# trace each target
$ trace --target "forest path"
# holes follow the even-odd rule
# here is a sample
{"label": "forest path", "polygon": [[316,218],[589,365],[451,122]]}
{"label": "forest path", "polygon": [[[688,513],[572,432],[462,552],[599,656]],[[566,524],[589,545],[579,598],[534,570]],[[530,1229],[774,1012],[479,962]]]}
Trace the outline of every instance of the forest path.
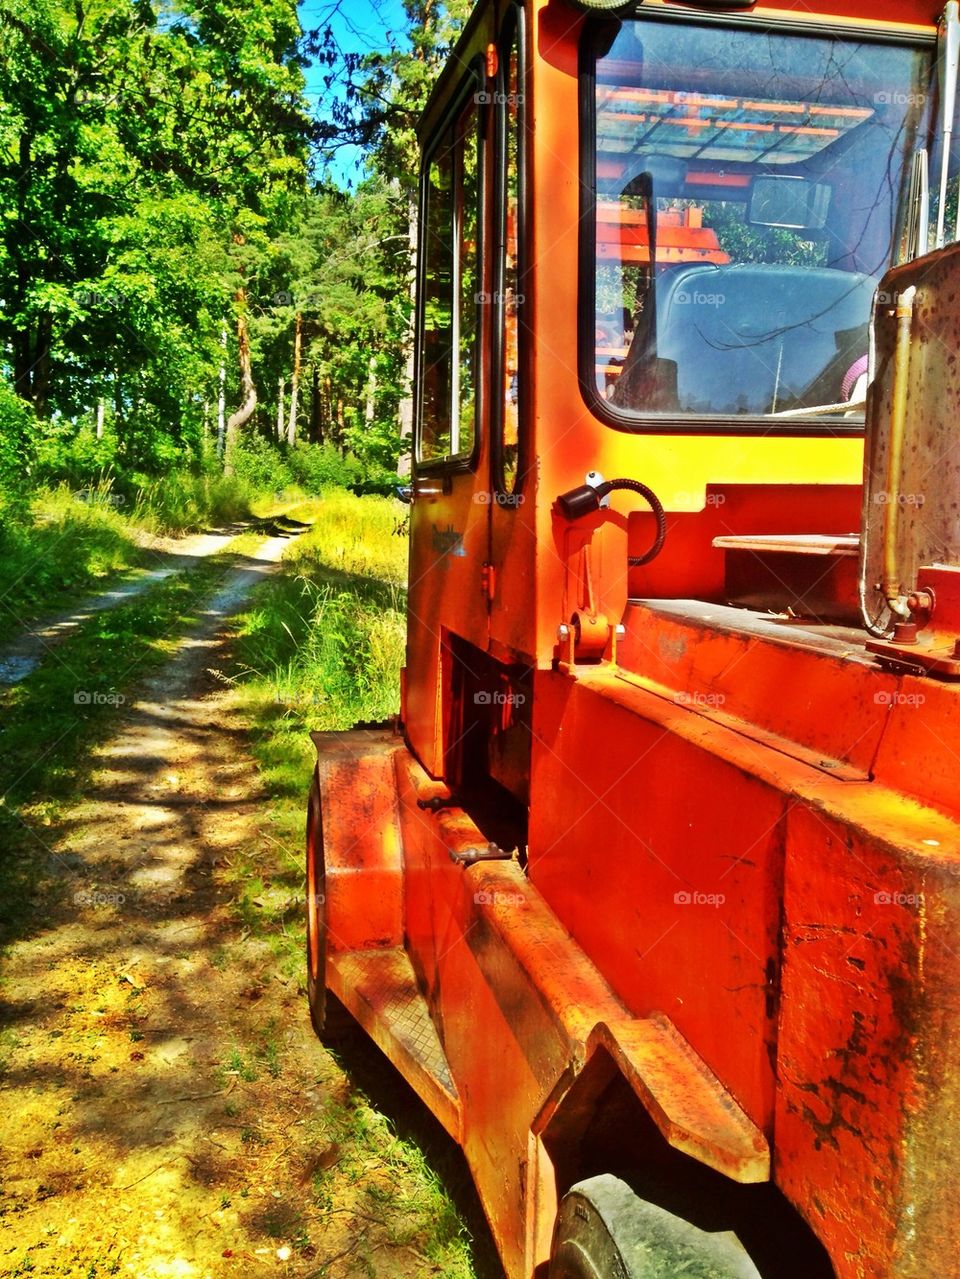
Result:
{"label": "forest path", "polygon": [[[52,905],[44,924],[9,948],[0,989],[0,1123],[4,1152],[0,1208],[0,1273],[79,1279],[120,1273],[144,1279],[308,1274],[357,1248],[357,1220],[343,1196],[326,1210],[320,1234],[314,1178],[338,1159],[325,1134],[320,1110],[345,1100],[350,1090],[342,1071],[314,1040],[297,982],[282,979],[267,943],[247,935],[223,877],[235,856],[265,849],[265,794],[246,745],[246,725],[214,671],[226,658],[230,616],[241,610],[252,588],[275,568],[288,538],[272,537],[230,573],[168,662],[145,682],[119,715],[116,735],[96,751],[95,772],[85,797],[68,816],[68,833],[50,852],[70,886],[64,903]],[[375,1272],[385,1276],[431,1273],[423,1259],[401,1249]]]}
{"label": "forest path", "polygon": [[173,574],[186,571],[194,564],[224,549],[246,526],[231,529],[203,532],[176,538],[144,534],[143,543],[145,552],[157,559],[157,568],[135,570],[114,586],[89,595],[67,609],[24,625],[20,635],[0,646],[0,686],[14,685],[27,678],[52,652],[55,647],[96,614],[115,608],[130,601]]}

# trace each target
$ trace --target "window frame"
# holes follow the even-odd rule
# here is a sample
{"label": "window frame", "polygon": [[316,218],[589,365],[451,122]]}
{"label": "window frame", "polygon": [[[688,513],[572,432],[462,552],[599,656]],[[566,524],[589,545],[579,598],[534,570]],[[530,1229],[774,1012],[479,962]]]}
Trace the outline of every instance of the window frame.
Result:
{"label": "window frame", "polygon": [[[498,38],[497,108],[495,126],[494,228],[492,238],[497,252],[493,275],[495,300],[491,353],[491,387],[497,390],[491,401],[491,481],[499,506],[514,509],[520,505],[529,464],[529,373],[528,369],[530,284],[528,244],[529,208],[528,176],[527,43],[523,5],[516,0],[506,8]],[[515,39],[518,63],[517,82],[521,86],[517,112],[517,239],[516,276],[523,301],[517,317],[517,361],[518,383],[517,418],[517,471],[512,487],[506,484],[504,450],[505,413],[504,384],[506,353],[506,310],[505,306],[507,219],[507,132],[509,125],[507,68]]]}
{"label": "window frame", "polygon": [[[865,433],[865,420],[849,422],[835,419],[777,419],[759,416],[629,415],[617,410],[597,390],[595,372],[596,346],[596,145],[596,52],[605,30],[609,33],[612,23],[621,26],[620,20],[597,16],[584,22],[579,48],[579,114],[580,232],[578,269],[577,366],[581,395],[589,411],[606,425],[631,435],[736,436],[743,438],[775,438],[862,439]],[[892,44],[906,48],[936,50],[936,35],[869,28],[850,22],[832,23],[784,15],[785,21],[776,28],[786,34],[854,39],[865,44]],[[643,10],[630,20],[646,23],[682,23],[738,29],[770,31],[770,20],[752,15],[711,14],[704,12]]]}
{"label": "window frame", "polygon": [[[425,250],[430,166],[444,139],[473,97],[477,108],[476,132],[478,185],[477,200],[477,247],[478,283],[482,292],[485,264],[487,186],[486,169],[487,141],[487,111],[480,97],[484,89],[485,67],[483,57],[478,55],[471,63],[423,148],[419,175],[418,238],[416,281],[414,411],[414,432],[412,458],[414,475],[446,474],[476,471],[479,459],[486,383],[483,365],[485,329],[484,308],[475,300],[476,323],[474,350],[476,377],[473,440],[469,451],[425,460],[421,455],[423,432],[423,398],[426,261]],[[459,285],[462,270],[454,261],[454,328],[452,349],[459,367]],[[451,411],[453,407],[453,380],[451,376]]]}

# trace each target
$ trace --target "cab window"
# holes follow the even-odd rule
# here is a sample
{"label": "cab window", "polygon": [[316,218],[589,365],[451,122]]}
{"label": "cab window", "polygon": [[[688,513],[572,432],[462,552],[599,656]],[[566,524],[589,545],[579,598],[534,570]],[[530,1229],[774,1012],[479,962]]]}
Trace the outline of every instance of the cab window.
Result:
{"label": "cab window", "polygon": [[438,138],[426,161],[421,209],[422,279],[420,329],[421,388],[419,410],[418,461],[428,463],[467,458],[473,453],[477,419],[480,280],[480,245],[481,171],[477,100],[472,95]]}

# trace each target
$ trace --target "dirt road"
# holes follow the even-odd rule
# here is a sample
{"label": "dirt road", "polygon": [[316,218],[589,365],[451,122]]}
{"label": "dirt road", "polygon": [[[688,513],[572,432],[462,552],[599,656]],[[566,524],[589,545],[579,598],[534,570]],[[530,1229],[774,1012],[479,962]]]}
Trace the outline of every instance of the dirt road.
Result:
{"label": "dirt road", "polygon": [[[399,1147],[387,1125],[357,1101],[348,1077],[310,1032],[298,980],[283,975],[267,942],[251,936],[233,902],[229,871],[240,854],[299,863],[300,849],[274,849],[264,823],[264,794],[245,744],[245,725],[211,670],[223,666],[228,623],[255,583],[274,568],[287,539],[276,537],[230,575],[172,658],[118,713],[115,736],[99,749],[92,788],[69,816],[67,835],[48,851],[69,885],[65,901],[9,950],[0,987],[3,1168],[0,1190],[0,1274],[89,1278],[117,1273],[146,1279],[369,1274],[386,1277],[454,1274],[420,1251],[418,1232],[430,1203],[407,1201],[398,1189]],[[291,920],[302,909],[294,892],[288,901]],[[264,893],[279,891],[265,875]]]}

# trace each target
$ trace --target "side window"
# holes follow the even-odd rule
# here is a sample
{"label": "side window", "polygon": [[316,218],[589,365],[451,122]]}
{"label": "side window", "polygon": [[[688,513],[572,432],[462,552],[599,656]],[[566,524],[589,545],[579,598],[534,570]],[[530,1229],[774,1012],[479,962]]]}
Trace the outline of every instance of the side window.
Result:
{"label": "side window", "polygon": [[512,25],[508,29],[501,57],[501,75],[498,105],[502,113],[500,136],[502,149],[501,172],[502,192],[499,212],[501,260],[499,358],[501,401],[499,415],[499,467],[498,486],[505,495],[512,495],[517,487],[520,465],[519,444],[521,387],[520,343],[525,303],[521,255],[522,224],[523,100],[519,21],[514,8]]}
{"label": "side window", "polygon": [[429,463],[471,455],[476,433],[478,382],[478,309],[480,282],[480,247],[481,169],[477,103],[471,98],[439,137],[427,160],[421,218],[421,240],[423,259],[421,310],[421,365],[418,461]]}

